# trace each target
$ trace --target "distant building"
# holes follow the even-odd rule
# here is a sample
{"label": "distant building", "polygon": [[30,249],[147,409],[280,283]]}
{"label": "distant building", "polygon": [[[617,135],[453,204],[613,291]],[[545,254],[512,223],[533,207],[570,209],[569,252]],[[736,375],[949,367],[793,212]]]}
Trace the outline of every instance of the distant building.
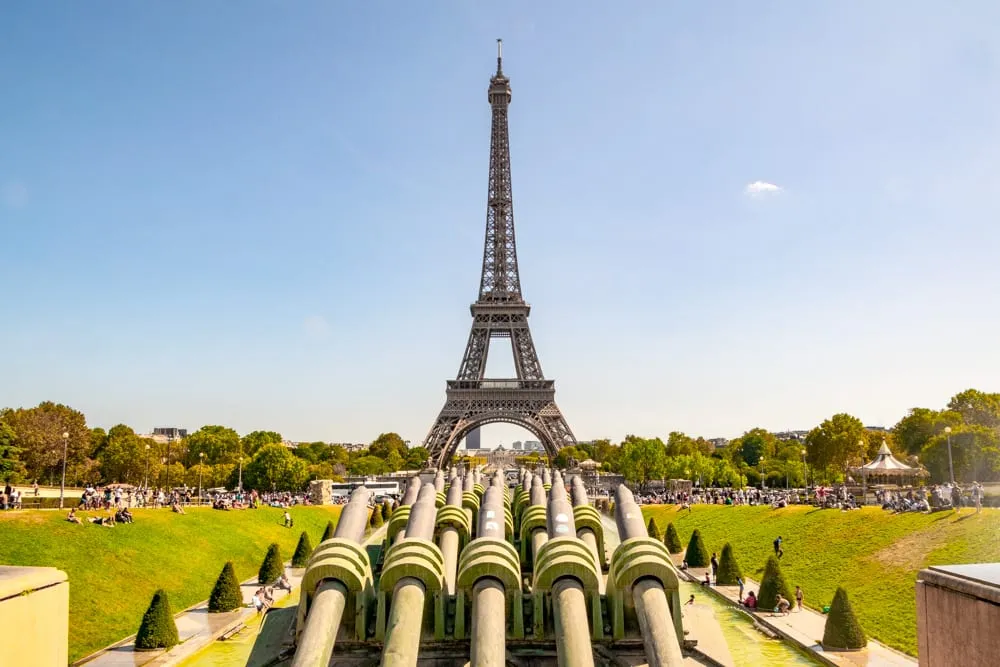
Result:
{"label": "distant building", "polygon": [[527,440],[529,441],[524,441],[523,445],[525,451],[541,451],[543,448],[541,442],[536,440]]}
{"label": "distant building", "polygon": [[479,428],[475,428],[466,435],[465,442],[465,448],[468,450],[477,450],[481,448],[481,432]]}
{"label": "distant building", "polygon": [[779,440],[786,441],[803,441],[809,432],[808,430],[791,430],[789,431],[778,432],[774,433],[775,437]]}
{"label": "distant building", "polygon": [[730,440],[726,438],[718,438],[714,438],[707,440],[713,447],[716,450],[728,447]]}
{"label": "distant building", "polygon": [[186,437],[188,433],[187,429],[175,427],[157,427],[153,429],[151,436],[154,441],[161,442],[171,442]]}
{"label": "distant building", "polygon": [[512,444],[512,449],[515,450],[520,451],[523,449],[523,445],[521,441],[514,441]]}

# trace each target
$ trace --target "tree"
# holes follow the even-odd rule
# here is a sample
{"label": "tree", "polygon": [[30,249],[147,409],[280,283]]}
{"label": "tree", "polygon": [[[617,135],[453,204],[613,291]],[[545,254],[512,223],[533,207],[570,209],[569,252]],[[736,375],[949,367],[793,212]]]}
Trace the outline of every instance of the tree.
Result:
{"label": "tree", "polygon": [[730,544],[726,543],[723,548],[720,556],[718,569],[716,575],[716,585],[737,585],[736,580],[742,576],[740,569],[734,555],[733,550]]}
{"label": "tree", "polygon": [[374,456],[365,456],[354,460],[349,465],[349,471],[352,475],[361,476],[365,476],[383,474],[389,470],[385,460]]}
{"label": "tree", "polygon": [[138,436],[130,426],[119,424],[110,429],[106,436],[97,456],[100,463],[102,477],[106,482],[115,481],[129,483],[141,483],[145,470],[145,441]]}
{"label": "tree", "polygon": [[618,461],[618,469],[627,481],[639,485],[643,490],[650,480],[663,478],[665,469],[665,445],[659,438],[651,439],[640,438],[633,435],[628,435],[622,445],[621,454]]}
{"label": "tree", "polygon": [[401,457],[405,457],[407,450],[406,444],[400,436],[396,433],[382,433],[371,443],[368,449],[368,455],[387,460],[391,452],[395,452]]}
{"label": "tree", "polygon": [[[7,424],[15,435],[13,445],[20,449],[19,456],[25,467],[26,475],[29,479],[47,478],[56,483],[61,473],[64,445],[66,449],[67,470],[86,459],[91,446],[91,432],[82,413],[68,406],[47,401],[33,408],[4,409],[0,414],[0,420]],[[63,433],[68,433],[69,437],[64,442]],[[68,475],[67,482],[72,482],[73,478]]]}
{"label": "tree", "polygon": [[404,468],[404,457],[398,452],[394,450],[390,451],[386,459],[386,466],[391,471],[398,471]]}
{"label": "tree", "polygon": [[653,518],[650,516],[647,527],[647,532],[648,536],[657,540],[659,542],[662,538],[660,531]]}
{"label": "tree", "polygon": [[284,566],[280,551],[280,546],[276,543],[272,543],[269,547],[265,557],[259,569],[258,578],[259,585],[268,585],[272,584],[284,574]]}
{"label": "tree", "polygon": [[149,607],[143,616],[139,630],[136,636],[135,645],[138,649],[146,649],[169,648],[179,643],[179,637],[167,595],[162,588],[155,592]]}
{"label": "tree", "polygon": [[866,448],[864,424],[857,418],[845,413],[839,413],[826,420],[807,434],[806,439],[807,459],[814,469],[844,471],[851,462],[860,462]]}
{"label": "tree", "polygon": [[243,601],[239,583],[236,577],[232,561],[227,561],[219,575],[210,595],[208,609],[210,613],[218,613],[231,611],[242,607]]}
{"label": "tree", "polygon": [[683,548],[681,541],[674,525],[671,521],[667,526],[665,534],[664,541],[669,553],[674,554],[680,553]]}
{"label": "tree", "polygon": [[381,508],[381,511],[383,522],[387,522],[391,517],[393,510],[392,505],[388,499],[383,501]]}
{"label": "tree", "polygon": [[973,389],[969,389],[955,395],[948,403],[948,410],[958,412],[966,424],[982,426],[989,428],[1000,428],[1000,393],[987,393]]}
{"label": "tree", "polygon": [[308,477],[308,463],[294,456],[285,446],[276,444],[268,444],[259,449],[251,462],[245,466],[243,471],[244,485],[248,488],[267,491],[276,490],[299,490],[304,486]]}
{"label": "tree", "polygon": [[291,561],[292,567],[306,567],[313,550],[310,539],[304,530],[301,534]]}
{"label": "tree", "polygon": [[216,425],[206,425],[186,437],[183,442],[186,447],[186,458],[185,462],[187,466],[198,464],[200,459],[199,454],[204,453],[205,464],[226,463],[235,463],[240,453],[241,440],[235,430],[224,426]]}
{"label": "tree", "polygon": [[766,563],[764,574],[760,583],[758,598],[758,606],[762,609],[771,609],[777,606],[776,600],[778,594],[790,601],[794,599],[792,592],[781,571],[780,564],[776,556],[771,555]]}
{"label": "tree", "polygon": [[335,533],[335,529],[334,525],[332,521],[328,521],[325,529],[320,541],[322,542],[332,538]]}
{"label": "tree", "polygon": [[429,457],[429,451],[425,448],[421,446],[411,448],[407,451],[405,465],[406,469],[411,470],[415,470],[422,469],[425,465]]}
{"label": "tree", "polygon": [[26,470],[19,456],[22,450],[14,445],[16,436],[12,428],[0,420],[0,482],[19,482]]}
{"label": "tree", "polygon": [[[950,434],[952,458],[956,481],[962,482],[981,481],[995,481],[1000,479],[1000,430],[978,425],[961,425]],[[920,460],[927,468],[933,480],[941,482],[950,480],[950,473],[948,461],[948,434],[941,433],[932,437],[921,451]]]}
{"label": "tree", "polygon": [[379,508],[376,507],[372,509],[369,519],[369,526],[374,530],[378,529],[383,525],[383,521],[381,512]]}
{"label": "tree", "polygon": [[775,451],[777,444],[777,439],[773,434],[762,428],[754,428],[744,433],[739,439],[739,445],[738,454],[746,464],[752,467],[759,466],[761,457],[770,457]]}
{"label": "tree", "polygon": [[867,646],[867,638],[855,615],[851,606],[846,591],[841,587],[837,587],[825,624],[822,645],[825,650],[863,649]]}
{"label": "tree", "polygon": [[[240,441],[243,456],[253,457],[261,447],[271,444],[276,444],[280,445],[283,441],[282,434],[272,431],[254,431],[244,436]],[[314,460],[309,462],[317,462]]]}
{"label": "tree", "polygon": [[689,567],[707,567],[710,563],[710,555],[704,543],[699,530],[695,529],[691,537],[686,551],[685,560]]}
{"label": "tree", "polygon": [[913,408],[892,429],[895,440],[901,450],[911,455],[920,453],[933,436],[944,432],[944,427],[956,428],[962,424],[962,416],[959,412],[951,411],[937,411],[924,408]]}

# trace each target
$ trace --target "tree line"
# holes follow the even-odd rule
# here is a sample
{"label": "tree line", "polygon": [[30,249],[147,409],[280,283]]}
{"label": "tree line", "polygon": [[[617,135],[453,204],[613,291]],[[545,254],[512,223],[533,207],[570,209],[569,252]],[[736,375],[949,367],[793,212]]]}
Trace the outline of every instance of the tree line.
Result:
{"label": "tree line", "polygon": [[[845,413],[835,414],[807,432],[803,438],[783,438],[763,428],[752,428],[719,449],[703,437],[693,437],[681,432],[671,432],[666,440],[628,435],[617,445],[606,439],[561,449],[554,462],[564,468],[572,460],[591,459],[601,464],[601,470],[623,474],[627,481],[640,487],[655,479],[689,479],[707,485],[734,487],[759,486],[762,480],[770,487],[801,487],[807,484],[831,484],[844,482],[850,468],[872,461],[884,442],[898,459],[912,466],[924,466],[934,483],[949,480],[947,444],[950,438],[956,481],[1000,481],[1000,393],[987,393],[972,388],[954,395],[943,409],[913,408],[890,429],[867,429],[859,418]],[[520,462],[531,465],[539,456],[520,457]]]}
{"label": "tree line", "polygon": [[[422,468],[429,455],[423,447],[408,447],[397,433],[382,433],[366,448],[352,451],[340,444],[313,442],[287,448],[280,433],[260,430],[241,436],[232,428],[211,424],[169,444],[141,436],[123,423],[108,430],[88,427],[83,413],[66,405],[44,402],[32,408],[0,409],[0,481],[59,484],[65,447],[68,485],[120,482],[161,487],[185,485],[234,488],[241,474],[244,487],[267,491],[301,489],[312,479],[342,479],[349,475],[374,475]],[[1000,394],[969,389],[954,395],[943,409],[913,408],[889,430],[867,429],[860,419],[845,413],[835,414],[810,430],[802,439],[782,439],[764,428],[752,428],[717,450],[709,440],[674,431],[665,440],[628,435],[619,443],[601,440],[562,449],[555,458],[554,465],[565,468],[574,460],[593,459],[605,470],[620,473],[631,483],[641,486],[656,479],[691,479],[706,485],[741,487],[765,482],[770,488],[843,482],[849,468],[872,460],[884,442],[901,461],[927,468],[934,483],[949,479],[947,446],[950,439],[956,479],[963,482],[1000,480]],[[530,464],[540,458],[521,457],[521,462]]]}
{"label": "tree line", "polygon": [[83,413],[68,406],[47,401],[34,407],[0,409],[0,482],[59,485],[65,452],[67,485],[121,483],[162,488],[182,486],[211,488],[218,487],[235,488],[241,480],[244,488],[264,491],[301,489],[312,479],[340,480],[349,475],[371,475],[406,469],[419,469],[427,460],[427,451],[421,447],[409,448],[397,433],[382,433],[366,448],[350,451],[344,445],[321,442],[304,443],[292,448],[284,446],[282,435],[274,431],[254,431],[241,436],[233,429],[222,425],[206,425],[183,438],[168,442],[138,435],[132,428],[121,423],[108,430],[88,427]]}

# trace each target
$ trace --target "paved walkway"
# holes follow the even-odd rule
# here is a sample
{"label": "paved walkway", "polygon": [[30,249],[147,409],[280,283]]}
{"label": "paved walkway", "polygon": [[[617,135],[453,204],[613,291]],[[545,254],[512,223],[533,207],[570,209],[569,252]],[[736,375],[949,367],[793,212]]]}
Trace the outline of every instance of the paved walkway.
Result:
{"label": "paved walkway", "polygon": [[[255,578],[241,584],[244,605],[241,609],[225,613],[208,613],[207,600],[176,615],[175,619],[181,643],[169,650],[136,651],[134,644],[135,636],[130,637],[91,657],[87,657],[74,664],[89,667],[165,667],[176,664],[198,652],[220,637],[239,629],[257,616],[256,611],[248,606],[254,593],[260,587]],[[291,568],[286,565],[285,571],[293,591],[300,585],[304,568]],[[384,539],[384,526],[364,540],[367,545]],[[292,591],[274,590],[274,602],[282,600]]]}
{"label": "paved walkway", "polygon": [[[749,612],[761,625],[811,651],[824,662],[845,667],[867,666],[872,667],[914,667],[918,660],[892,649],[874,640],[870,640],[867,648],[860,651],[839,652],[825,651],[819,643],[824,633],[826,616],[809,608],[797,610],[784,617],[768,612]],[[737,604],[739,589],[735,586],[714,586],[710,589],[733,604]],[[693,581],[702,582],[709,568],[690,568],[680,574]],[[745,591],[759,590],[759,582],[745,578]],[[671,556],[678,567],[683,558],[683,553]]]}

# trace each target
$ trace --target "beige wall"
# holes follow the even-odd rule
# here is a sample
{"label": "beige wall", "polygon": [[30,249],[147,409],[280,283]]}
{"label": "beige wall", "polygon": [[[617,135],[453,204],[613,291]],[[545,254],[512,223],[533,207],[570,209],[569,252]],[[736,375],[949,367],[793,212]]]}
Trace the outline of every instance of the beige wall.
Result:
{"label": "beige wall", "polygon": [[69,584],[65,573],[54,568],[0,567],[0,662],[11,665],[64,666],[68,664],[68,618]]}
{"label": "beige wall", "polygon": [[933,569],[920,571],[916,588],[917,604],[919,664],[923,667],[985,666],[1000,664],[1000,588],[987,581],[976,580]]}

